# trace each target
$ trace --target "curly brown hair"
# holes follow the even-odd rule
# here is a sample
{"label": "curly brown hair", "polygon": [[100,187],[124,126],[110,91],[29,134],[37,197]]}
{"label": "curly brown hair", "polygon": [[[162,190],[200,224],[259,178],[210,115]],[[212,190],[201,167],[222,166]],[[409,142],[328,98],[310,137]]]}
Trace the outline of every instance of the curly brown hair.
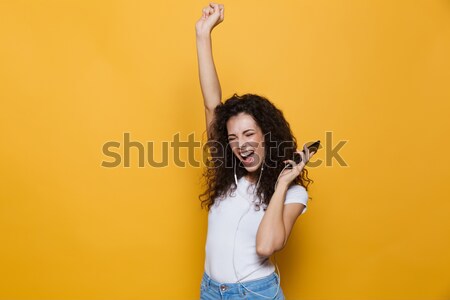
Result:
{"label": "curly brown hair", "polygon": [[[233,193],[237,187],[234,180],[234,171],[233,164],[236,164],[237,159],[229,145],[227,129],[227,121],[233,116],[243,113],[250,114],[261,129],[264,136],[265,158],[258,171],[254,172],[259,176],[261,166],[265,165],[256,193],[261,202],[255,206],[258,211],[260,205],[264,205],[266,209],[275,190],[275,185],[279,175],[285,166],[283,161],[287,159],[293,159],[297,146],[297,142],[291,131],[290,126],[284,117],[282,111],[275,107],[273,103],[263,96],[248,93],[240,96],[234,92],[232,97],[217,106],[214,111],[215,117],[214,121],[211,125],[211,133],[205,148],[210,153],[211,157],[203,173],[206,189],[199,197],[202,209],[206,203],[208,212],[215,201]],[[314,181],[308,178],[308,170],[303,167],[302,173],[290,184],[298,184],[308,189],[308,185]],[[250,174],[240,163],[236,168],[237,178]],[[255,177],[255,173],[249,175]]]}

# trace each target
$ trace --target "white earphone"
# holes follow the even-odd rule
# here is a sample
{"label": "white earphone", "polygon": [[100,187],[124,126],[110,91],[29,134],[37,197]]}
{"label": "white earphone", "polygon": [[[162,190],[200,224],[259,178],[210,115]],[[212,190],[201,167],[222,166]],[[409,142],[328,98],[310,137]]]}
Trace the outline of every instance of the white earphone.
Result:
{"label": "white earphone", "polygon": [[[260,294],[249,289],[241,282],[241,280],[249,276],[258,270],[264,267],[264,263],[271,257],[268,257],[263,261],[262,266],[253,271],[245,276],[239,279],[238,279],[236,283],[240,283],[246,290],[262,297],[269,299],[273,299],[278,295],[281,283],[281,274],[278,267],[276,261],[275,254],[274,252],[275,265],[278,272],[278,283],[277,290],[276,294],[272,297],[268,297],[264,295]],[[236,229],[233,246],[233,267],[235,272],[236,278],[239,278],[237,272],[235,264],[234,256],[235,250],[236,238],[239,226],[240,223],[242,219],[250,210],[253,204],[249,204],[249,208],[248,209],[240,218]],[[264,167],[264,162],[263,160],[262,164],[259,178],[254,190],[255,191],[259,185],[262,174]],[[238,184],[238,181],[236,171],[236,164],[238,163],[234,163],[234,175],[236,186],[237,188]],[[275,186],[276,187],[279,178],[281,174],[286,168],[286,165],[285,167],[280,173],[280,174],[277,179]],[[235,161],[234,159],[233,157],[233,161]]]}

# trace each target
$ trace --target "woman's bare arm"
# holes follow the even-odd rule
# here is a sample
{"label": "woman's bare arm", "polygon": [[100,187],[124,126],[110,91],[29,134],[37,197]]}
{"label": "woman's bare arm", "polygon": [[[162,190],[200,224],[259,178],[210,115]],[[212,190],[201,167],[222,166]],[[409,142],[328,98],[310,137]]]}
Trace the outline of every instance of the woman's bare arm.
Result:
{"label": "woman's bare arm", "polygon": [[224,17],[224,6],[216,3],[211,3],[208,7],[203,8],[202,17],[196,22],[196,38],[197,52],[199,76],[204,104],[206,120],[206,126],[208,141],[210,138],[210,126],[214,119],[214,108],[221,103],[221,88],[220,84],[214,63],[212,52],[212,44],[211,33],[214,27],[223,21]]}

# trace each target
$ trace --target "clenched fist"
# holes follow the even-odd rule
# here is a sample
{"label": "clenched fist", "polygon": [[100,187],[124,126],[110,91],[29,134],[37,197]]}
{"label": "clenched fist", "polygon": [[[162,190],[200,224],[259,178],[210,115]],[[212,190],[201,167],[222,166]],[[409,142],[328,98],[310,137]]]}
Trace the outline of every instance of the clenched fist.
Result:
{"label": "clenched fist", "polygon": [[209,6],[203,8],[202,12],[202,16],[196,23],[196,31],[197,35],[210,34],[213,28],[224,20],[224,5],[215,3],[210,3]]}

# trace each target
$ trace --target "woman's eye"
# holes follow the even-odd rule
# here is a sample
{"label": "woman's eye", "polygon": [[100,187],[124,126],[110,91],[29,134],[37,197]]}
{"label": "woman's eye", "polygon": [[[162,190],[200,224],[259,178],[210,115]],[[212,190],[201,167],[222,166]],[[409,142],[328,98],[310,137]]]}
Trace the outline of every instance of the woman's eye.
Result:
{"label": "woman's eye", "polygon": [[254,135],[254,133],[250,133],[250,134],[245,135],[248,137]]}

